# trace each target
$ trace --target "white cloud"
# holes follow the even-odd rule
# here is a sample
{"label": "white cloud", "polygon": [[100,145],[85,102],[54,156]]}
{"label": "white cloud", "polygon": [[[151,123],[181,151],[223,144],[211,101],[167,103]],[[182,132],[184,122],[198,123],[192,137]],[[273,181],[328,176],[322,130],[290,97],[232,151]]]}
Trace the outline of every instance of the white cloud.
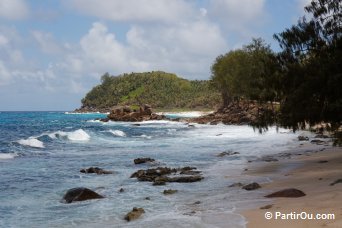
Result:
{"label": "white cloud", "polygon": [[29,9],[27,5],[24,0],[0,0],[0,17],[11,20],[18,20],[27,18],[29,14]]}
{"label": "white cloud", "polygon": [[193,14],[193,10],[192,6],[189,2],[182,0],[124,0],[126,1],[118,0],[71,0],[64,3],[70,7],[79,11],[80,12],[85,14],[115,21],[147,21],[170,22],[180,21],[185,18],[189,17]]}
{"label": "white cloud", "polygon": [[38,44],[40,48],[44,53],[51,54],[58,54],[62,52],[62,49],[57,43],[54,39],[51,33],[48,33],[40,31],[34,30],[35,31],[31,31],[31,33],[34,39]]}
{"label": "white cloud", "polygon": [[221,33],[219,27],[206,21],[197,21],[193,23],[183,23],[176,26],[169,27],[161,26],[134,26],[127,32],[125,41],[120,41],[116,38],[114,33],[109,31],[105,24],[97,22],[92,25],[87,34],[80,39],[79,50],[75,46],[75,50],[68,54],[65,62],[59,64],[74,77],[78,75],[96,75],[98,79],[102,73],[107,72],[118,74],[135,71],[144,71],[161,70],[178,73],[179,75],[191,78],[208,78],[210,66],[214,58],[219,54],[226,50],[226,45]]}
{"label": "white cloud", "polygon": [[231,29],[231,28],[236,29],[240,29],[247,26],[251,24],[255,25],[255,23],[261,20],[264,13],[264,8],[265,0],[210,0],[209,2],[208,15],[213,19],[220,18],[223,25]]}
{"label": "white cloud", "polygon": [[11,78],[11,75],[7,68],[6,68],[4,64],[0,59],[0,86],[2,86],[8,84]]}

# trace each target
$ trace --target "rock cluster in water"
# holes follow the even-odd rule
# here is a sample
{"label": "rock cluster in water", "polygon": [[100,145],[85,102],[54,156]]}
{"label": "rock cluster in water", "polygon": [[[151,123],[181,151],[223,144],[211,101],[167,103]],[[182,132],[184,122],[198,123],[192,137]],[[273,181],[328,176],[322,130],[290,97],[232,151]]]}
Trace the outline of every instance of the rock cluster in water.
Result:
{"label": "rock cluster in water", "polygon": [[168,182],[172,182],[187,183],[200,181],[204,178],[199,174],[202,172],[195,170],[198,168],[194,167],[173,168],[165,167],[156,167],[158,168],[153,168],[144,170],[142,169],[135,172],[131,175],[131,178],[136,178],[140,181],[144,181],[153,182],[153,185],[165,185],[167,181]]}
{"label": "rock cluster in water", "polygon": [[125,219],[125,220],[129,222],[130,221],[134,220],[138,218],[144,213],[145,213],[144,209],[142,208],[138,208],[134,207],[132,211],[126,214]]}
{"label": "rock cluster in water", "polygon": [[111,171],[104,170],[100,168],[96,167],[92,167],[85,169],[81,169],[80,172],[83,173],[95,173],[99,175],[104,174],[113,174],[113,172]]}
{"label": "rock cluster in water", "polygon": [[108,115],[106,120],[119,121],[135,122],[139,121],[156,120],[160,120],[165,119],[165,115],[159,115],[155,113],[153,113],[151,106],[147,104],[140,106],[139,110],[133,110],[129,107],[127,106],[121,107],[117,107],[111,110],[110,114]]}
{"label": "rock cluster in water", "polygon": [[153,162],[156,160],[151,158],[147,157],[149,158],[140,158],[134,159],[134,164],[141,164],[149,162]]}

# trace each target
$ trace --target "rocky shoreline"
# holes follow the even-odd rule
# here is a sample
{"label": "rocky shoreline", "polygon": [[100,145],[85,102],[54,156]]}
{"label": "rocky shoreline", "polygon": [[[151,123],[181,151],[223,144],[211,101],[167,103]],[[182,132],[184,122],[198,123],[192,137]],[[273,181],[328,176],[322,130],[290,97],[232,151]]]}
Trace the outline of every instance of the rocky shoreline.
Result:
{"label": "rocky shoreline", "polygon": [[246,103],[242,102],[240,103],[231,103],[228,107],[223,107],[212,113],[205,115],[197,117],[191,118],[175,118],[171,119],[162,114],[158,114],[154,112],[151,106],[147,104],[140,106],[138,110],[132,109],[128,106],[120,106],[112,108],[94,109],[96,108],[85,108],[83,107],[74,111],[76,113],[98,112],[103,113],[109,113],[106,118],[97,119],[104,122],[115,121],[138,122],[152,120],[161,120],[180,121],[189,123],[208,124],[215,125],[221,123],[225,124],[242,125],[249,125],[257,123],[260,117],[261,117],[267,112],[273,111],[270,107],[264,106],[254,103]]}

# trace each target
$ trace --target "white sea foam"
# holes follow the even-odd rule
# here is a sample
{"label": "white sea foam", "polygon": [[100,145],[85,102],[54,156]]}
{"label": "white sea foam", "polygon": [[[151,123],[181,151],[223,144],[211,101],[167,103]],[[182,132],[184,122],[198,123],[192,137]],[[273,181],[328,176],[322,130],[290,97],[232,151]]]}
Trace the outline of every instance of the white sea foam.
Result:
{"label": "white sea foam", "polygon": [[0,160],[3,160],[12,159],[18,156],[16,153],[0,153]]}
{"label": "white sea foam", "polygon": [[109,130],[109,132],[116,136],[123,137],[127,136],[126,135],[126,133],[120,130]]}
{"label": "white sea foam", "polygon": [[101,123],[101,121],[97,119],[93,120],[87,120],[87,122],[94,123]]}
{"label": "white sea foam", "polygon": [[44,142],[42,142],[35,138],[31,137],[27,139],[22,139],[17,142],[20,144],[26,146],[37,148],[43,148],[45,147],[43,143]]}
{"label": "white sea foam", "polygon": [[191,111],[187,112],[164,112],[156,113],[160,115],[171,116],[177,118],[193,118],[198,117],[212,113],[214,112],[212,111],[205,112],[203,111]]}
{"label": "white sea foam", "polygon": [[64,114],[71,115],[80,115],[95,114],[104,114],[108,115],[110,113],[108,112],[104,113],[98,112],[84,112],[80,113],[74,112],[64,112]]}
{"label": "white sea foam", "polygon": [[66,138],[72,141],[88,141],[90,138],[89,134],[87,133],[82,129],[79,129],[72,132],[69,132],[59,131],[52,133],[48,134],[48,136],[52,139],[56,139],[62,137],[62,138]]}

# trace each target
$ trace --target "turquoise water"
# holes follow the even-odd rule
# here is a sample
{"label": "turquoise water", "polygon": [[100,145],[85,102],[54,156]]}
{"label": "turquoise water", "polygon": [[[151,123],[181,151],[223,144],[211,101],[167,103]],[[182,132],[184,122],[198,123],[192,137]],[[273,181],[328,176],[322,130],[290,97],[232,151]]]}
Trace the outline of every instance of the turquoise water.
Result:
{"label": "turquoise water", "polygon": [[[105,116],[101,114],[67,114],[63,112],[0,112],[0,227],[176,227],[243,227],[245,222],[241,216],[235,213],[236,209],[253,202],[255,195],[227,187],[231,184],[242,179],[248,181],[248,177],[241,174],[247,164],[247,160],[269,154],[273,154],[297,146],[296,134],[283,129],[278,132],[272,128],[266,133],[261,135],[248,126],[206,125],[197,125],[190,127],[185,123],[166,121],[146,121],[137,126],[127,122],[114,122],[102,123],[93,119]],[[148,165],[134,165],[133,159],[139,157],[151,157],[157,160],[160,166],[178,167],[194,166],[203,171],[204,181],[185,184],[171,183],[166,186],[153,186],[147,182],[142,182],[129,178],[132,173],[141,168],[148,168]],[[61,202],[64,192],[73,187],[88,187],[105,196],[105,199],[66,204]],[[144,208],[146,212],[140,220],[129,223],[123,220],[124,215],[135,206]],[[79,173],[79,169],[95,166],[116,172],[112,175],[96,175]],[[240,155],[220,158],[215,155],[226,150],[239,151]],[[170,188],[179,190],[177,194],[165,197],[161,192]],[[214,219],[218,216],[223,216],[226,220]],[[117,191],[121,188],[125,188],[124,194]],[[192,204],[200,199],[201,204]],[[152,200],[144,200],[148,196]],[[258,181],[268,181],[262,178]],[[221,173],[227,173],[224,177]]]}

